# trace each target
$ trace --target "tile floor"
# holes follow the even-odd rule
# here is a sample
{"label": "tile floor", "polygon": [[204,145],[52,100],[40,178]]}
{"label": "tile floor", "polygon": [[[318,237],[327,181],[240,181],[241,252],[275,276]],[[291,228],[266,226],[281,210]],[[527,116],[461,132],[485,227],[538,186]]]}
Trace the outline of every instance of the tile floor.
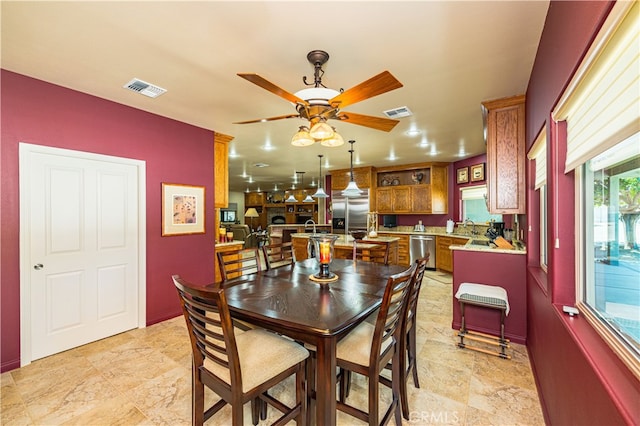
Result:
{"label": "tile floor", "polygon": [[[190,347],[183,317],[178,317],[144,329],[138,329],[39,360],[28,366],[1,374],[1,425],[190,425]],[[421,389],[414,388],[411,378],[409,384],[411,419],[402,421],[404,425],[452,424],[467,425],[544,425],[543,418],[525,346],[513,345],[511,361],[455,347],[455,332],[451,329],[452,299],[450,274],[426,271],[418,312],[418,366]],[[349,401],[366,409],[366,378],[355,376]],[[208,421],[206,425],[226,425],[231,423],[228,407]],[[339,412],[337,416],[340,425],[356,425],[362,422]],[[287,387],[292,381],[273,391],[287,398]],[[382,386],[380,398],[387,402],[391,393]],[[271,408],[265,425],[278,416]],[[251,424],[247,406],[244,424]]]}

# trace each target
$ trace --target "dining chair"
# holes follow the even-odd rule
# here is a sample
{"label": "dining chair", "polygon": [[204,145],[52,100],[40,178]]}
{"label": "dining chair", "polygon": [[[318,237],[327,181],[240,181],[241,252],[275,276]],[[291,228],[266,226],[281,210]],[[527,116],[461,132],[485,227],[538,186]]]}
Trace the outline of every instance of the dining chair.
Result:
{"label": "dining chair", "polygon": [[[295,419],[297,424],[303,424],[306,420],[307,401],[306,394],[306,364],[309,352],[297,343],[262,329],[253,329],[236,335],[233,327],[223,287],[207,289],[190,284],[176,275],[171,276],[178,292],[192,347],[192,425],[201,425],[227,404],[231,404],[232,422],[234,426],[243,426],[243,407],[246,402],[251,402],[252,421],[255,426],[260,418],[265,419],[267,403],[284,413],[275,423],[282,424]],[[295,375],[295,402],[293,407],[289,407],[266,392],[292,375]],[[205,410],[204,401],[204,385],[215,393],[222,399]]]}
{"label": "dining chair", "polygon": [[400,353],[403,354],[400,358],[400,370],[402,373],[402,379],[400,382],[400,397],[403,417],[409,421],[409,415],[407,385],[408,378],[411,372],[413,373],[413,380],[416,388],[420,388],[417,370],[417,362],[416,335],[417,329],[416,318],[419,295],[426,267],[430,256],[428,252],[425,257],[417,259],[415,262],[416,268],[407,302],[406,313],[402,322],[401,329]]}
{"label": "dining chair", "polygon": [[267,269],[272,269],[293,264],[295,261],[292,242],[286,243],[275,243],[262,246],[263,253]]}
{"label": "dining chair", "polygon": [[[378,425],[379,389],[381,373],[390,362],[392,366],[392,377],[391,382],[392,400],[380,423],[386,424],[394,414],[397,426],[401,424],[402,418],[400,403],[400,381],[404,375],[400,368],[400,356],[405,354],[400,352],[399,342],[402,338],[401,334],[402,330],[401,324],[404,317],[414,275],[418,264],[414,263],[409,269],[388,278],[384,294],[375,325],[366,322],[362,323],[343,338],[337,345],[337,365],[339,369],[339,399],[337,403],[337,409],[372,425]],[[368,412],[347,404],[345,394],[348,376],[347,371],[368,376]]]}
{"label": "dining chair", "polygon": [[385,264],[389,264],[389,243],[384,241],[353,239],[353,260],[358,260],[376,262]]}
{"label": "dining chair", "polygon": [[262,270],[261,261],[258,248],[244,248],[233,250],[217,252],[218,264],[220,268],[221,272],[222,281],[224,281],[244,275],[260,272]]}

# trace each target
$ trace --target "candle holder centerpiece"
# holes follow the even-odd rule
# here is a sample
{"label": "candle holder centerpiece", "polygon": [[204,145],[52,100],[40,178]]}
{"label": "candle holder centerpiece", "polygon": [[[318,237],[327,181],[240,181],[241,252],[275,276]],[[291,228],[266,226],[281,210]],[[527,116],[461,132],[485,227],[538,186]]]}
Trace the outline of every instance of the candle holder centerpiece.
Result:
{"label": "candle holder centerpiece", "polygon": [[310,279],[314,281],[323,283],[330,282],[337,280],[338,276],[329,270],[330,265],[334,255],[334,245],[339,235],[323,234],[318,234],[309,236],[314,246],[316,258],[319,265],[319,271],[315,274],[310,275]]}

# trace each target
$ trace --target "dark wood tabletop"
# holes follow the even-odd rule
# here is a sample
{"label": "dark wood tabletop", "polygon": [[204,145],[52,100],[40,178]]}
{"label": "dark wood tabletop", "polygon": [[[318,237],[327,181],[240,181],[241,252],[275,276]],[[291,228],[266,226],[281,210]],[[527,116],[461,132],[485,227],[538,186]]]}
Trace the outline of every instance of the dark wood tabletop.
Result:
{"label": "dark wood tabletop", "polygon": [[386,265],[369,262],[334,259],[329,269],[340,277],[334,283],[322,284],[310,280],[309,276],[318,272],[316,259],[308,259],[292,265],[241,277],[223,283],[232,316],[316,346],[317,358],[316,407],[316,425],[336,425],[336,343],[380,306],[387,279],[390,275],[404,271],[407,267],[396,265]]}

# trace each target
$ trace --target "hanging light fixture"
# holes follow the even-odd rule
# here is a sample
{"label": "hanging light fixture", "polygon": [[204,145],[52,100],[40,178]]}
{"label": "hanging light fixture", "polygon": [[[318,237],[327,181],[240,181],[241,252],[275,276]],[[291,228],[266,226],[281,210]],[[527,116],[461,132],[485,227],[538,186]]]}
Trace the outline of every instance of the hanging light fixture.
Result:
{"label": "hanging light fixture", "polygon": [[353,144],[356,142],[353,140],[348,141],[351,145],[351,149],[349,150],[351,159],[350,160],[350,181],[345,189],[342,191],[342,195],[346,197],[356,197],[362,194],[362,192],[357,186],[354,180],[353,169]]}
{"label": "hanging light fixture", "polygon": [[330,137],[335,133],[332,127],[326,123],[326,119],[322,118],[314,124],[310,129],[309,133],[312,138],[318,140],[322,140]]}
{"label": "hanging light fixture", "polygon": [[[307,203],[311,202],[315,202],[315,201],[308,193],[307,195],[305,190],[304,192],[306,195],[306,196],[303,200],[303,202]],[[300,174],[301,175],[300,180],[300,186],[304,191],[304,186],[303,182],[304,174],[306,172],[296,172],[296,174]]]}
{"label": "hanging light fixture", "polygon": [[319,169],[319,173],[318,188],[316,192],[312,197],[317,198],[327,198],[328,196],[323,189],[322,184],[322,159],[323,155],[320,154],[319,156],[318,154],[320,166]]}
{"label": "hanging light fixture", "polygon": [[[297,203],[298,201],[295,197],[293,193],[293,191],[291,191],[288,197],[285,201],[285,203]],[[297,183],[297,178],[298,172],[295,172],[296,176],[295,183]],[[295,185],[291,188],[294,189],[295,189]]]}

